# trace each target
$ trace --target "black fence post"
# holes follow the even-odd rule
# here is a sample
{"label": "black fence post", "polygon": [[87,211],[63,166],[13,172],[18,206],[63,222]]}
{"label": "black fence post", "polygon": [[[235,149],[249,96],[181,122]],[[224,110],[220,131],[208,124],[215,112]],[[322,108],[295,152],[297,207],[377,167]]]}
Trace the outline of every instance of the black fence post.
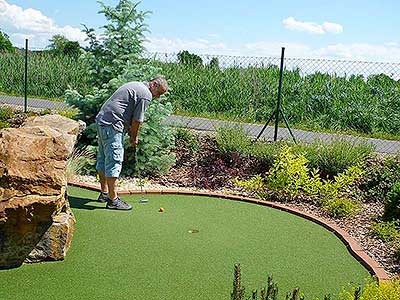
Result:
{"label": "black fence post", "polygon": [[277,141],[278,131],[279,118],[279,114],[281,110],[281,91],[282,87],[283,75],[284,70],[283,69],[284,61],[284,57],[285,47],[282,47],[281,56],[280,70],[280,74],[278,90],[278,95],[277,106],[275,116],[275,124],[274,141]]}
{"label": "black fence post", "polygon": [[28,39],[26,39],[25,42],[25,64],[24,81],[24,111],[26,114],[27,110],[27,93],[28,75]]}

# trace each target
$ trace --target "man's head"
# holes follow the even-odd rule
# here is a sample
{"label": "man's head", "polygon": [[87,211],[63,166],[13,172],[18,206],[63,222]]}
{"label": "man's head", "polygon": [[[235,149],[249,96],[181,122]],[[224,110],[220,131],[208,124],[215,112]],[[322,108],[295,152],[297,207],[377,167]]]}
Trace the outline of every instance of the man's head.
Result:
{"label": "man's head", "polygon": [[167,82],[165,78],[160,76],[161,77],[157,77],[149,81],[149,88],[151,92],[153,97],[156,98],[160,97],[163,94],[168,90],[168,86]]}

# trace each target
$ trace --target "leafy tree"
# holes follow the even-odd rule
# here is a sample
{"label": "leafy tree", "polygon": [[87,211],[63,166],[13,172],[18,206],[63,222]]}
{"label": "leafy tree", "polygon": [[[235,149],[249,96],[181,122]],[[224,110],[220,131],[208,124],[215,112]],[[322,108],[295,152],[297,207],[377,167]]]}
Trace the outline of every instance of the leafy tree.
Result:
{"label": "leafy tree", "polygon": [[65,37],[62,35],[56,34],[58,35],[53,35],[52,39],[49,39],[50,43],[47,47],[54,53],[60,55],[65,55],[78,56],[81,52],[81,48],[78,42],[69,40]]}
{"label": "leafy tree", "polygon": [[144,49],[142,44],[145,40],[145,34],[148,30],[147,25],[143,22],[150,12],[147,11],[143,12],[137,9],[138,3],[134,4],[128,0],[120,0],[116,7],[107,6],[103,3],[99,2],[102,8],[99,13],[104,14],[108,22],[103,28],[104,32],[100,40],[93,28],[85,27],[84,31],[86,32],[89,43],[88,51],[85,58],[88,63],[89,72],[93,75],[91,79],[93,84],[98,86],[106,83],[124,73],[129,66],[137,62]]}
{"label": "leafy tree", "polygon": [[198,66],[202,66],[203,62],[200,56],[190,53],[186,50],[182,51],[177,54],[179,62],[179,63],[187,65]]}
{"label": "leafy tree", "polygon": [[9,36],[4,32],[0,30],[0,52],[14,52],[15,50],[10,40],[9,41]]}
{"label": "leafy tree", "polygon": [[208,66],[211,68],[215,68],[218,69],[219,67],[219,61],[217,57],[213,57],[210,61]]}
{"label": "leafy tree", "polygon": [[[75,90],[66,90],[66,102],[80,109],[78,117],[89,124],[81,140],[88,144],[96,144],[95,117],[102,105],[119,86],[131,81],[142,81],[149,80],[160,74],[161,70],[140,58],[144,48],[142,44],[145,39],[144,33],[148,30],[144,20],[149,12],[142,12],[137,9],[138,3],[135,4],[128,0],[120,0],[116,7],[110,7],[101,2],[102,9],[99,13],[104,14],[108,22],[105,27],[100,39],[93,28],[84,27],[89,44],[85,52],[80,58],[87,68],[89,75],[89,83],[94,87],[90,95],[81,95]],[[135,173],[150,174],[166,172],[175,160],[175,156],[169,152],[175,144],[172,132],[160,123],[172,113],[172,105],[168,102],[166,97],[162,95],[161,99],[153,99],[145,116],[145,122],[142,127],[136,156],[132,154],[132,148],[127,151],[127,159],[124,163],[123,175],[131,175]],[[124,146],[129,148],[129,142]]]}

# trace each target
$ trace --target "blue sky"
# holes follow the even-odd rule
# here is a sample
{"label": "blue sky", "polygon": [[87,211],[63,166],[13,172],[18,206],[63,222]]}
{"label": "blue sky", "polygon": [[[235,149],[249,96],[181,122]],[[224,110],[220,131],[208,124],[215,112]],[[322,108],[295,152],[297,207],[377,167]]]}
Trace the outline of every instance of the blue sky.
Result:
{"label": "blue sky", "polygon": [[[400,25],[400,1],[391,0],[375,1],[328,1],[324,0],[272,1],[251,0],[237,2],[221,0],[179,1],[144,0],[138,7],[142,10],[153,11],[147,20],[151,32],[148,36],[149,42],[145,45],[150,51],[167,52],[176,52],[185,49],[194,53],[261,56],[279,55],[281,46],[285,46],[288,57],[328,58],[339,59],[366,60],[400,62],[400,36],[398,32]],[[15,45],[21,46],[25,37],[29,37],[31,46],[41,48],[46,46],[52,34],[61,33],[72,39],[83,43],[84,36],[80,31],[83,23],[91,27],[97,28],[105,23],[104,18],[97,13],[100,7],[95,0],[78,0],[61,1],[39,0],[0,0],[0,28],[7,32]],[[106,0],[105,3],[115,5],[118,0]]]}

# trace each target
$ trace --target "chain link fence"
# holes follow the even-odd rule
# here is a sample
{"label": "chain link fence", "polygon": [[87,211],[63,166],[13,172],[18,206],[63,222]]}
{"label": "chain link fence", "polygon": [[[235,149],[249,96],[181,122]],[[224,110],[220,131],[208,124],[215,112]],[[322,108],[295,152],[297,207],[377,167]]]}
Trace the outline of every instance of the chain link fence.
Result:
{"label": "chain link fence", "polygon": [[[344,139],[357,143],[372,143],[378,152],[387,153],[400,153],[400,64],[373,62],[315,59],[305,59],[285,58],[282,88],[282,111],[288,122],[296,141],[311,142],[318,140],[328,142],[337,139]],[[171,116],[166,124],[206,131],[214,131],[221,126],[243,127],[246,133],[257,138],[266,123],[270,119],[260,138],[269,141],[274,138],[274,113],[277,109],[278,87],[280,72],[280,57],[259,57],[208,55],[196,55],[186,52],[174,53],[145,53],[143,58],[160,67],[170,83],[171,89],[169,97],[178,115]],[[83,91],[88,88],[80,85],[86,79],[76,62],[63,58],[56,61],[52,60],[41,51],[28,51],[27,78],[26,84],[24,78],[26,53],[24,49],[13,54],[0,53],[0,106],[12,106],[24,109],[24,99],[25,87],[28,95],[41,95],[27,97],[27,110],[50,109],[54,111],[64,110],[68,107],[62,100],[64,91],[68,85],[77,86]],[[293,140],[280,114],[278,136],[279,140]],[[56,99],[56,101],[40,99],[41,97]]]}
{"label": "chain link fence", "polygon": [[[27,43],[25,48],[15,49],[15,53],[0,52],[0,107],[11,107],[17,110],[38,112],[43,110],[60,111],[68,109],[67,105],[63,101],[63,94],[69,82],[73,83],[79,81],[82,76],[71,76],[71,72],[64,72],[74,68],[74,61],[70,58],[56,57],[50,53],[42,51],[46,49],[33,48],[29,48],[27,52]],[[45,99],[52,99],[51,101]]]}
{"label": "chain link fence", "polygon": [[[308,143],[318,140],[328,142],[338,139],[348,140],[356,144],[363,143],[372,144],[379,153],[400,153],[400,63],[389,63],[339,60],[284,58],[284,67],[282,91],[282,109],[296,140]],[[272,121],[267,125],[273,125],[277,117],[273,115],[277,108],[280,57],[245,57],[214,55],[185,55],[174,53],[148,53],[145,57],[159,64],[173,87],[170,97],[181,116],[174,116],[169,120],[169,124],[201,130],[214,131],[221,126],[242,127],[248,135],[255,137],[259,135],[267,121]],[[294,140],[280,114],[278,138],[282,140]],[[271,141],[274,137],[274,126],[266,126],[260,138]],[[198,116],[193,118],[183,115]],[[371,135],[375,138],[365,138]]]}

